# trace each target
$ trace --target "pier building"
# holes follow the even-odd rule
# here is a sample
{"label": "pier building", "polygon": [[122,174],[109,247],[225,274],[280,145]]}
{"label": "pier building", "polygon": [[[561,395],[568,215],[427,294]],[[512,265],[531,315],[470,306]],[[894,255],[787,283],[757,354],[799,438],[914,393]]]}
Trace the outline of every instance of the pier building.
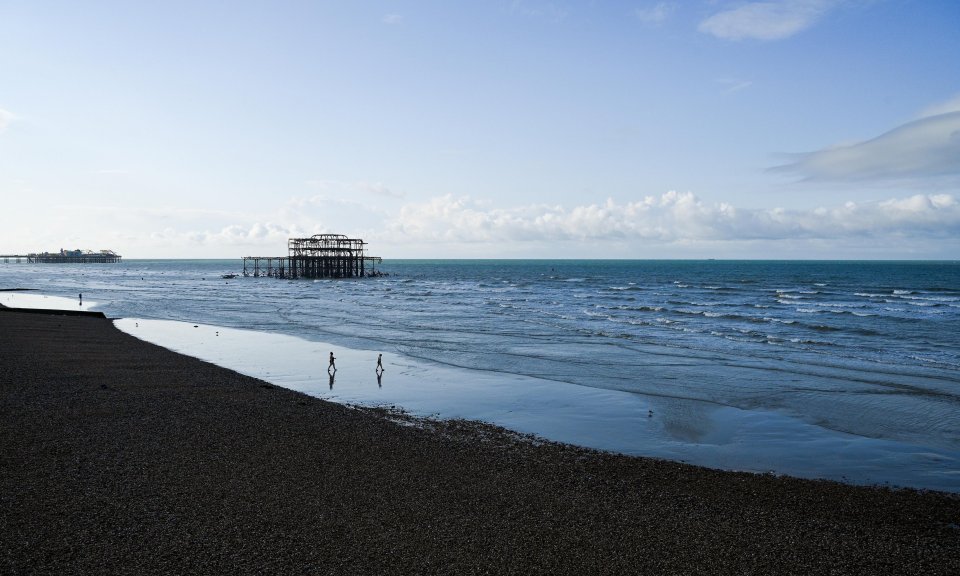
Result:
{"label": "pier building", "polygon": [[115,263],[120,262],[122,257],[112,250],[101,250],[97,252],[89,250],[68,250],[62,249],[58,252],[49,252],[22,254],[10,254],[0,255],[0,259],[5,263],[19,263],[23,262],[32,263]]}

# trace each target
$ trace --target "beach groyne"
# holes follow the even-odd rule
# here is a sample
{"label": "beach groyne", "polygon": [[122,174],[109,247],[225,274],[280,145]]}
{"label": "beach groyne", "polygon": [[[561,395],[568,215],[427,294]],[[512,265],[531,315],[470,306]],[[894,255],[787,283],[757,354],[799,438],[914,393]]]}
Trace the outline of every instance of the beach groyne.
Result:
{"label": "beach groyne", "polygon": [[489,425],[459,421],[421,421],[382,409],[353,409],[286,390],[133,338],[101,318],[26,314],[14,311],[0,317],[0,573],[122,573],[611,574],[956,574],[960,563],[960,498],[942,493],[858,487],[831,482],[711,470],[668,461],[628,457],[526,439]]}

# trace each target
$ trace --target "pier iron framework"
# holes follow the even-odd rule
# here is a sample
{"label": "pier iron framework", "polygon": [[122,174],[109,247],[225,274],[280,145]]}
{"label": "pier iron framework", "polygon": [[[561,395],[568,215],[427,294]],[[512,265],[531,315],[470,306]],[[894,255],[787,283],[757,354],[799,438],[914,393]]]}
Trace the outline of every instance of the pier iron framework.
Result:
{"label": "pier iron framework", "polygon": [[383,261],[380,257],[366,255],[366,242],[339,234],[320,234],[305,238],[291,238],[288,242],[288,255],[267,257],[259,256],[243,256],[243,276],[286,278],[290,279],[303,278],[348,278],[380,275],[375,266]]}

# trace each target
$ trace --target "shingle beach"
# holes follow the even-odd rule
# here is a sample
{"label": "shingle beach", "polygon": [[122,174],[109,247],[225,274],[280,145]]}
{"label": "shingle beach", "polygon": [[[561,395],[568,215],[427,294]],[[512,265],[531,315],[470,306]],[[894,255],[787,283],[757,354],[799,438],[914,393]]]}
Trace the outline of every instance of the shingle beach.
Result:
{"label": "shingle beach", "polygon": [[422,421],[381,409],[350,408],[297,393],[143,342],[121,332],[104,318],[0,312],[0,574],[883,574],[960,575],[960,498],[957,494],[851,486],[840,483],[711,470],[679,463],[599,452],[525,438],[491,426],[461,421]]}

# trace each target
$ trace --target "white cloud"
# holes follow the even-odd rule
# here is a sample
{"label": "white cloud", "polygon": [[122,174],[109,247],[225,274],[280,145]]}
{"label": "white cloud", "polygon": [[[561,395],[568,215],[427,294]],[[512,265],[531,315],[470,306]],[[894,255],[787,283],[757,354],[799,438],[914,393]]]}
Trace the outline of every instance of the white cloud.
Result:
{"label": "white cloud", "polygon": [[833,147],[801,155],[793,162],[772,170],[797,174],[809,180],[820,181],[874,181],[924,179],[960,176],[960,110],[923,117],[907,123],[868,141]]}
{"label": "white cloud", "polygon": [[732,94],[750,87],[753,83],[753,81],[734,78],[721,78],[716,81],[723,87],[723,94]]}
{"label": "white cloud", "polygon": [[163,252],[195,255],[202,257],[221,256],[236,257],[252,255],[259,256],[273,256],[285,254],[288,238],[311,235],[296,226],[283,225],[268,221],[231,224],[212,229],[193,229],[180,222],[161,228],[155,229],[146,236],[142,234],[129,238],[128,242],[138,251],[145,249],[152,252],[159,247]]}
{"label": "white cloud", "polygon": [[926,109],[920,114],[920,118],[936,116],[953,112],[960,112],[960,93],[952,98],[944,102],[936,104]]}
{"label": "white cloud", "polygon": [[403,16],[398,14],[390,14],[383,16],[382,21],[385,24],[391,25],[395,25],[399,24],[403,22]]}
{"label": "white cloud", "polygon": [[724,10],[704,20],[699,26],[700,31],[723,39],[734,40],[748,39],[767,40],[777,40],[790,37],[810,27],[837,4],[836,0],[781,0],[765,2],[750,2],[731,9]]}
{"label": "white cloud", "polygon": [[[226,258],[284,255],[288,239],[320,233],[341,233],[367,240],[374,254],[390,257],[559,257],[706,257],[765,257],[774,252],[795,257],[837,257],[840,249],[845,257],[947,257],[960,249],[960,198],[955,194],[919,194],[876,202],[844,203],[807,210],[762,209],[707,202],[690,192],[670,192],[629,201],[609,200],[572,206],[545,204],[500,207],[466,197],[448,195],[373,213],[365,204],[346,199],[331,201],[325,197],[293,198],[273,211],[261,213],[54,204],[48,212],[46,233],[30,233],[30,225],[9,218],[4,222],[10,234],[34,238],[27,251],[68,246],[115,249],[128,258],[167,257]],[[72,240],[64,244],[67,229]],[[92,222],[89,228],[76,223]]]}
{"label": "white cloud", "polygon": [[206,244],[229,245],[261,245],[269,243],[275,243],[278,251],[283,251],[289,238],[304,234],[298,228],[281,225],[270,222],[255,222],[251,224],[235,224],[226,226],[217,231],[205,231],[196,235],[197,242]]}
{"label": "white cloud", "polygon": [[50,215],[58,225],[51,228],[77,228],[71,222],[84,221],[96,222],[96,226],[81,234],[86,244],[120,249],[115,243],[120,242],[125,245],[124,251],[136,254],[145,249],[151,253],[170,254],[198,254],[204,258],[212,255],[206,251],[195,252],[198,246],[215,250],[219,247],[248,246],[273,246],[275,251],[285,247],[288,235],[300,231],[296,225],[279,225],[272,222],[257,222],[249,215],[231,211],[158,207],[151,208],[115,206],[58,204],[50,207]]}
{"label": "white cloud", "polygon": [[859,204],[849,202],[841,206],[804,211],[778,209],[741,209],[726,203],[706,204],[692,193],[671,191],[658,197],[649,196],[637,201],[618,203],[613,201],[567,208],[551,205],[535,205],[513,208],[486,208],[466,197],[442,196],[421,204],[406,205],[379,236],[381,240],[402,243],[434,243],[575,242],[655,242],[664,244],[694,242],[809,239],[834,240],[855,237],[884,238],[902,236],[933,238],[954,238],[960,235],[960,202],[950,194],[912,196],[907,198]]}
{"label": "white cloud", "polygon": [[643,8],[636,8],[635,13],[636,17],[643,23],[653,25],[660,25],[668,19],[677,6],[672,2],[659,2],[657,4]]}

